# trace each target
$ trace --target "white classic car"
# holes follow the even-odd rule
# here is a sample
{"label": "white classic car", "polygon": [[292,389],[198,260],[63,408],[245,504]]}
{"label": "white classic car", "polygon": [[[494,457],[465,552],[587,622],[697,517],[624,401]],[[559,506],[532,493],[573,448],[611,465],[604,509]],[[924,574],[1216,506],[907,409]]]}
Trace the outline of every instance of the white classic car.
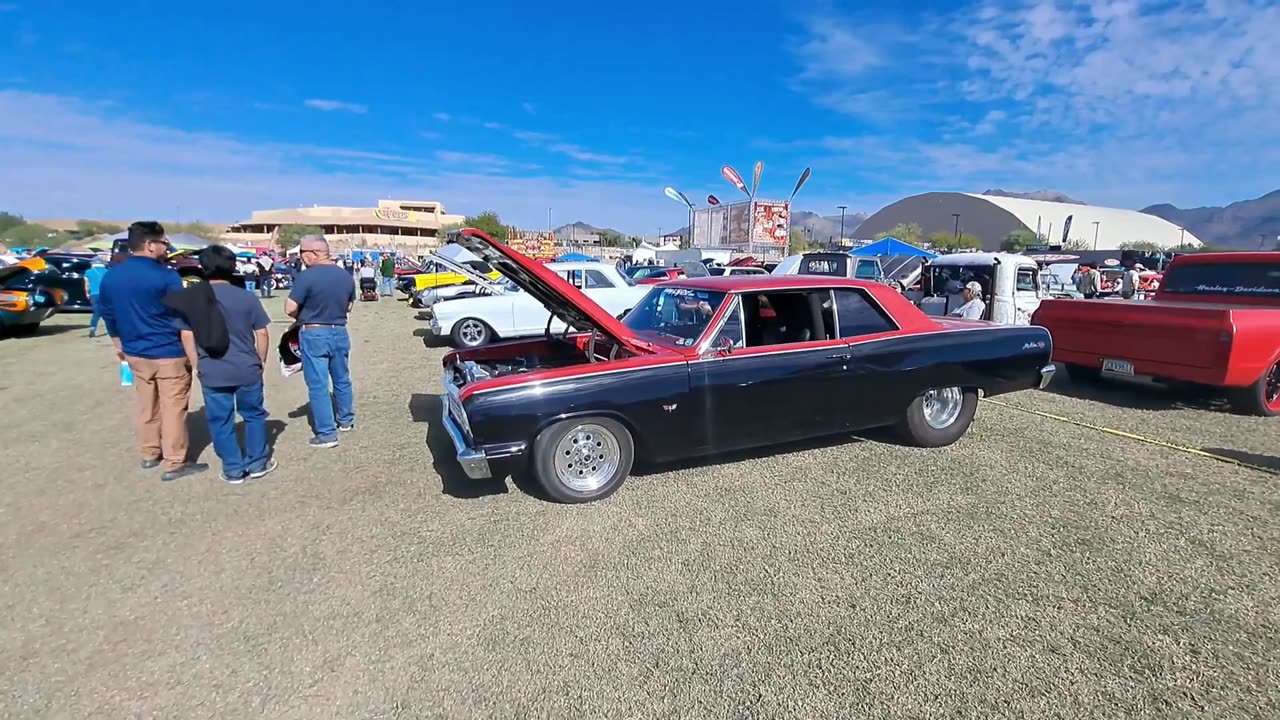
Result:
{"label": "white classic car", "polygon": [[410,302],[411,307],[420,308],[429,311],[438,302],[460,298],[476,296],[499,295],[509,292],[519,292],[519,289],[504,278],[496,280],[480,273],[469,265],[456,262],[452,259],[439,254],[433,254],[427,259],[443,272],[454,272],[466,278],[467,282],[458,284],[424,288],[413,293]]}
{"label": "white classic car", "polygon": [[[429,321],[430,330],[436,337],[449,339],[455,347],[466,348],[477,347],[498,340],[542,335],[548,328],[555,333],[564,330],[566,325],[558,318],[552,319],[551,314],[538,299],[525,292],[507,292],[499,295],[438,300],[432,307],[433,314]],[[546,264],[547,269],[557,273],[614,316],[624,315],[650,290],[652,286],[637,286],[612,265],[598,262],[554,262]]]}

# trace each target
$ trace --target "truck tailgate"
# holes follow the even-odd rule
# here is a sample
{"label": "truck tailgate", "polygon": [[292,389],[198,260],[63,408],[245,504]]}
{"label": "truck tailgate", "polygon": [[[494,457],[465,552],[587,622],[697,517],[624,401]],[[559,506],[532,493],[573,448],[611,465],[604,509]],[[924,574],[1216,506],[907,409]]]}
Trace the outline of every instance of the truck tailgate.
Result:
{"label": "truck tailgate", "polygon": [[1202,304],[1152,301],[1134,302],[1107,300],[1061,300],[1045,300],[1033,317],[1033,323],[1049,329],[1056,350],[1092,354],[1102,358],[1159,362],[1199,368],[1225,367],[1230,351],[1232,319],[1230,309],[1213,307]]}

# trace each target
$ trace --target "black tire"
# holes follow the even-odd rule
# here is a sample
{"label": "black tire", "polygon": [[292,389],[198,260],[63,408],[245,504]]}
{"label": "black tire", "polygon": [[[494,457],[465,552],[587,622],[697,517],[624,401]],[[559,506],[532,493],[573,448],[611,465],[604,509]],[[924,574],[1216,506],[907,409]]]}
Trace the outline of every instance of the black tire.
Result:
{"label": "black tire", "polygon": [[[629,475],[634,461],[634,440],[625,425],[606,417],[589,416],[571,418],[554,423],[539,433],[534,443],[530,463],[534,477],[547,498],[556,502],[576,504],[603,500],[617,491]],[[563,480],[557,466],[558,453],[566,452],[561,446],[562,441],[568,441],[569,452],[575,453],[581,442],[593,442],[592,453],[599,451],[599,457],[593,457],[584,461],[574,457],[577,462],[606,462],[605,455],[609,455],[616,464],[607,475],[594,481],[589,474],[594,468],[583,467],[578,474],[588,474],[577,488]],[[565,472],[571,473],[578,469],[566,461]]]}
{"label": "black tire", "polygon": [[1269,367],[1256,382],[1245,388],[1230,388],[1227,393],[1229,402],[1234,412],[1239,414],[1266,417],[1274,417],[1280,414],[1280,359]]}
{"label": "black tire", "polygon": [[932,448],[947,446],[957,441],[966,433],[975,415],[979,396],[975,390],[958,388],[938,388],[930,391],[945,394],[958,393],[959,410],[944,426],[936,427],[930,423],[926,413],[927,392],[911,402],[896,429],[905,442],[914,446]]}
{"label": "black tire", "polygon": [[1089,384],[1098,382],[1101,378],[1101,369],[1077,364],[1063,364],[1070,381],[1081,384]]}
{"label": "black tire", "polygon": [[495,335],[491,327],[483,321],[476,318],[467,317],[455,322],[451,332],[451,340],[456,348],[473,348],[485,345],[492,341]]}

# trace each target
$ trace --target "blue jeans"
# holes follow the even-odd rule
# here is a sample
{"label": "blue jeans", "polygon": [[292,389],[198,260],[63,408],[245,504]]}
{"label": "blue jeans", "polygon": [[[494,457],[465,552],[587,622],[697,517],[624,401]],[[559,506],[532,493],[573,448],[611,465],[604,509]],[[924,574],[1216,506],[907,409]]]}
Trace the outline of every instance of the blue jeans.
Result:
{"label": "blue jeans", "polygon": [[[349,368],[350,337],[345,327],[302,328],[300,335],[304,377],[307,385],[313,429],[316,437],[326,441],[337,439],[337,426],[350,427],[355,421],[353,392]],[[332,384],[333,400],[329,399],[330,380]],[[333,405],[336,401],[337,409],[336,425]]]}
{"label": "blue jeans", "polygon": [[252,279],[245,279],[245,288],[251,292],[255,290],[257,285],[256,280]]}
{"label": "blue jeans", "polygon": [[385,276],[381,278],[381,295],[390,296],[393,294],[393,278]]}
{"label": "blue jeans", "polygon": [[259,285],[260,296],[264,298],[268,298],[272,297],[272,290],[274,286],[274,280],[271,278],[267,278],[262,280],[262,281]]}
{"label": "blue jeans", "polygon": [[91,295],[89,298],[92,308],[92,314],[89,329],[90,335],[96,335],[97,329],[101,316],[101,306],[99,301],[100,295]]}
{"label": "blue jeans", "polygon": [[[230,478],[241,477],[250,472],[255,472],[265,469],[268,463],[267,431],[266,424],[268,414],[264,406],[263,383],[259,381],[251,385],[218,388],[202,386],[206,417],[215,452],[222,462],[224,475]],[[237,410],[244,421],[245,446],[242,452],[235,430],[235,415]]]}

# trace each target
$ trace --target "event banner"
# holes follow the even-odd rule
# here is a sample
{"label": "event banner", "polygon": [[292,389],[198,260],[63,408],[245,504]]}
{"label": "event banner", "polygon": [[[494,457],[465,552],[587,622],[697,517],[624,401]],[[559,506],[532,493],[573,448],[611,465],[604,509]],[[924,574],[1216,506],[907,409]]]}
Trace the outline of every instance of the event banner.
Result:
{"label": "event banner", "polygon": [[778,246],[784,246],[788,243],[790,230],[789,202],[756,200],[752,202],[751,235],[751,242],[753,246],[773,245]]}
{"label": "event banner", "polygon": [[507,245],[511,248],[531,258],[539,260],[550,260],[556,257],[555,237],[553,232],[519,230],[509,227]]}

